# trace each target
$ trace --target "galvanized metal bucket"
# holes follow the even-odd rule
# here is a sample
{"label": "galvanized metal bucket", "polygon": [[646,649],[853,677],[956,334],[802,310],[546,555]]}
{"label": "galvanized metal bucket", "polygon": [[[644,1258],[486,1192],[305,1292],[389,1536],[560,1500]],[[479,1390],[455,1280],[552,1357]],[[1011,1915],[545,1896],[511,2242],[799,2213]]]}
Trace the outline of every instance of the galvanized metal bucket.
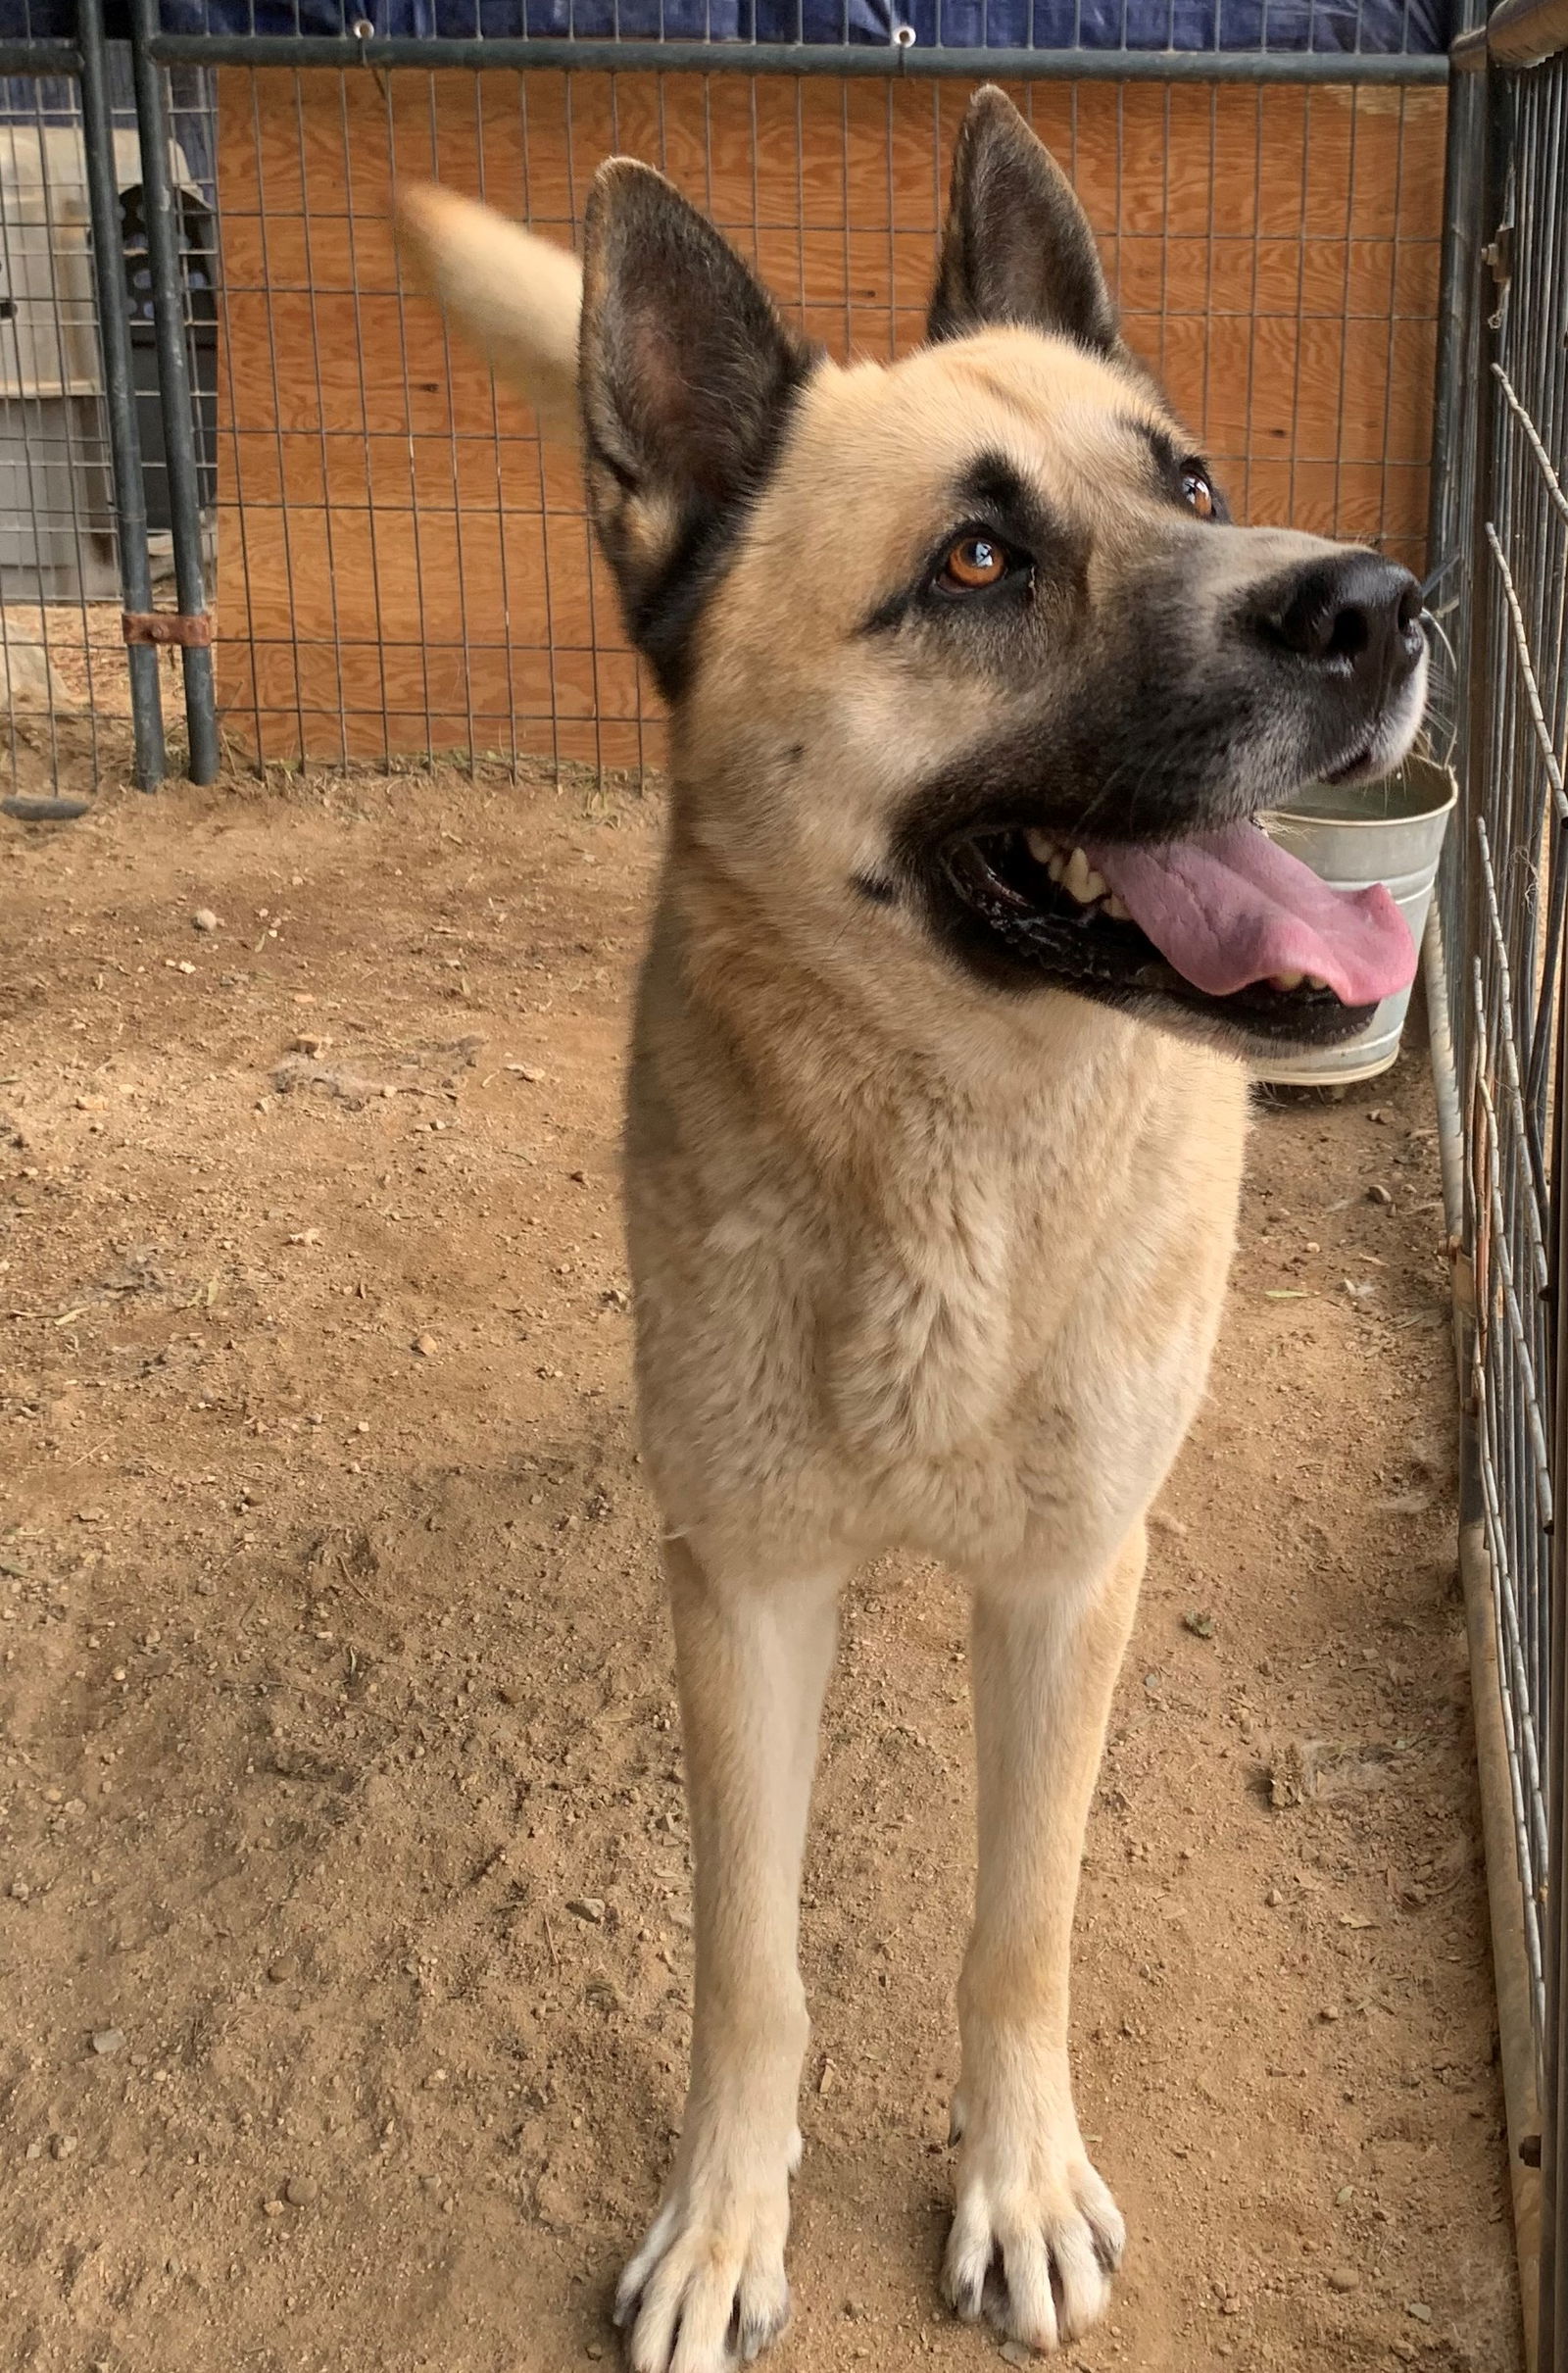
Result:
{"label": "galvanized metal bucket", "polygon": [[[1427,759],[1413,758],[1384,782],[1344,788],[1316,784],[1288,810],[1267,814],[1263,819],[1272,836],[1334,887],[1352,890],[1380,882],[1389,888],[1404,915],[1417,949],[1421,946],[1442,849],[1457,789],[1451,770]],[[1268,1082],[1304,1086],[1342,1086],[1376,1076],[1393,1065],[1397,1057],[1411,991],[1382,1001],[1365,1028],[1349,1041],[1330,1049],[1267,1054],[1252,1063],[1253,1075]]]}

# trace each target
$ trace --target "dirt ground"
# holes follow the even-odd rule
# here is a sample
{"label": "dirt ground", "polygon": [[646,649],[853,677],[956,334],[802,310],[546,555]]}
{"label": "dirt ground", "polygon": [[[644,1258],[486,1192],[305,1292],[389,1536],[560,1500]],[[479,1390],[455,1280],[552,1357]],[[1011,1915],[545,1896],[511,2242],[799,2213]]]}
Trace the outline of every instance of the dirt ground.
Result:
{"label": "dirt ground", "polygon": [[[0,2356],[51,2373],[546,2373],[615,2353],[604,2313],[617,2261],[654,2204],[680,2101],[689,1982],[688,1872],[670,1659],[633,1438],[614,1138],[628,990],[661,819],[658,799],[419,774],[114,796],[69,830],[0,825]],[[1446,2373],[1511,2373],[1517,2319],[1454,1534],[1451,1372],[1433,1117],[1420,1049],[1374,1088],[1259,1108],[1236,1285],[1209,1407],[1167,1496],[1092,1829],[1077,1953],[1077,2071],[1083,2121],[1133,2233],[1114,2319],[1064,2360],[1097,2373],[1347,2373],[1403,2362]],[[969,1890],[971,1804],[961,1599],[942,1574],[888,1562],[854,1590],[829,1719],[806,1894],[805,1958],[813,2010],[784,2362],[806,2368],[982,2365],[998,2344],[951,2323],[938,2299],[956,1972]]]}

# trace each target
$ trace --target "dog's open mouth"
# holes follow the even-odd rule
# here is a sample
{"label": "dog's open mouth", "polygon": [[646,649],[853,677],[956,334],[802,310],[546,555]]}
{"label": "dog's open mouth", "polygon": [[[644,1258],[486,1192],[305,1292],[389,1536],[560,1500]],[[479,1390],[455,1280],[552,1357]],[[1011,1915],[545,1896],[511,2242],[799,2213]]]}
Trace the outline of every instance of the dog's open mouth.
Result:
{"label": "dog's open mouth", "polygon": [[1380,1000],[1410,985],[1417,958],[1404,918],[1386,887],[1337,891],[1248,820],[1189,838],[1152,843],[1075,843],[1034,827],[971,828],[947,844],[944,866],[956,897],[1013,958],[1114,1002],[1175,1005],[1250,1039],[1327,1044],[1354,1034]]}

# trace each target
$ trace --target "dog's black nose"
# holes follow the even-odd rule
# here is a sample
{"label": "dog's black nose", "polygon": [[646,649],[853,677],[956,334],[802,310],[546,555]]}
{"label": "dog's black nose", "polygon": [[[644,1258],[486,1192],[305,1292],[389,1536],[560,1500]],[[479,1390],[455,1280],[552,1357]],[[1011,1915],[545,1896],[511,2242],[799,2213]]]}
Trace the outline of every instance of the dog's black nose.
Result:
{"label": "dog's black nose", "polygon": [[1349,551],[1305,565],[1267,587],[1255,612],[1255,622],[1265,640],[1307,661],[1344,667],[1368,683],[1387,684],[1408,673],[1421,655],[1421,591],[1412,573],[1371,552]]}

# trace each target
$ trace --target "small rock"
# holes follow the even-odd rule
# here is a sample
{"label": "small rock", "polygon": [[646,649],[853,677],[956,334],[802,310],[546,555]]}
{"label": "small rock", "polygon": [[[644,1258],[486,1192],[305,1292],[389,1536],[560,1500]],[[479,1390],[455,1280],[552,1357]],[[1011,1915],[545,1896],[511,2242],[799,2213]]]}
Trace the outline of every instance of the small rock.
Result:
{"label": "small rock", "polygon": [[1392,1206],[1393,1198],[1391,1191],[1380,1183],[1373,1183],[1366,1189],[1366,1200],[1373,1205],[1386,1208]]}
{"label": "small rock", "polygon": [[1333,2267],[1328,2270],[1326,2279],[1330,2288],[1339,2294],[1348,2295],[1359,2289],[1360,2277],[1355,2270],[1346,2267]]}
{"label": "small rock", "polygon": [[297,2206],[310,2205],[318,2200],[320,2189],[316,2179],[307,2174],[291,2175],[285,2183],[283,2197],[288,2203]]}
{"label": "small rock", "polygon": [[603,1924],[606,1913],[606,1904],[602,1900],[590,1897],[569,1900],[565,1905],[566,1910],[589,1924]]}
{"label": "small rock", "polygon": [[1320,2022],[1326,2024],[1337,2022],[1341,2016],[1341,2009],[1336,2005],[1327,2004],[1320,2007],[1317,2015]]}
{"label": "small rock", "polygon": [[295,1978],[298,1973],[298,1966],[292,1955],[280,1954],[272,1959],[267,1966],[266,1976],[272,1984],[283,1984]]}
{"label": "small rock", "polygon": [[200,933],[210,933],[220,929],[220,917],[211,908],[203,908],[195,911],[191,917],[192,926]]}
{"label": "small rock", "polygon": [[604,2351],[602,2343],[596,2341],[590,2341],[585,2346],[585,2354],[590,2360],[595,2361],[602,2359]]}
{"label": "small rock", "polygon": [[1038,2366],[1039,2361],[1034,2352],[1015,2341],[1007,2341],[999,2351],[1002,2362],[1013,2367]]}
{"label": "small rock", "polygon": [[77,2139],[72,2134],[55,2134],[50,2141],[50,2151],[55,2159],[62,2160],[74,2154],[77,2148]]}
{"label": "small rock", "polygon": [[1348,2206],[1354,2199],[1354,2192],[1353,2187],[1345,2184],[1335,2194],[1335,2206],[1343,2208]]}
{"label": "small rock", "polygon": [[1207,1640],[1214,1638],[1215,1626],[1213,1616],[1206,1610],[1192,1610],[1185,1613],[1182,1618],[1184,1628],[1195,1636]]}
{"label": "small rock", "polygon": [[1409,2301],[1406,2312],[1415,2320],[1423,2324],[1430,2324],[1433,2320],[1433,2311],[1429,2304],[1421,2301]]}
{"label": "small rock", "polygon": [[96,2054],[109,2057],[119,2052],[123,2047],[125,2039],[122,2031],[112,2027],[92,2033],[91,2048]]}
{"label": "small rock", "polygon": [[413,1349],[419,1356],[429,1358],[436,1353],[438,1346],[435,1338],[428,1333],[421,1333],[414,1342]]}
{"label": "small rock", "polygon": [[820,2098],[826,2098],[832,2091],[836,2083],[837,2073],[831,2058],[824,2058],[818,2077],[816,2090]]}
{"label": "small rock", "polygon": [[1265,1894],[1265,1904],[1272,1909],[1280,1906],[1284,1900],[1281,1891],[1276,1887],[1271,1887]]}
{"label": "small rock", "polygon": [[263,2202],[263,2213],[270,2218],[281,2217],[284,2212],[284,2201],[280,2199],[272,2199]]}
{"label": "small rock", "polygon": [[30,1886],[24,1879],[17,1878],[12,1882],[8,1891],[11,1899],[21,1903],[26,1903],[30,1898]]}

